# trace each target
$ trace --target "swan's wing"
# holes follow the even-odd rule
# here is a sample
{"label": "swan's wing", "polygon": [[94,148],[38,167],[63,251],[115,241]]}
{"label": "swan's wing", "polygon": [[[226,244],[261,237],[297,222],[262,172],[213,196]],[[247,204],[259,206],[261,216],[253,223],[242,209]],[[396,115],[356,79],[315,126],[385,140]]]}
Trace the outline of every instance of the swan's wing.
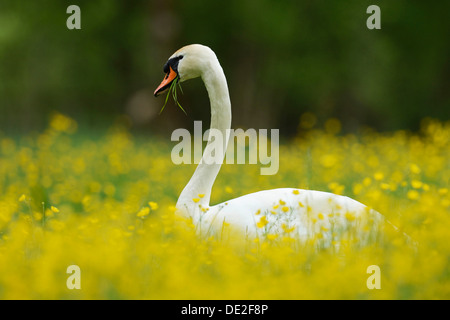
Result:
{"label": "swan's wing", "polygon": [[[278,235],[283,234],[303,238],[310,238],[320,234],[326,239],[333,241],[334,234],[343,233],[351,227],[372,232],[376,221],[383,218],[380,214],[357,201],[350,198],[325,192],[287,188],[260,191],[230,200],[212,207],[205,216],[203,222],[203,230],[216,233],[222,233],[225,227],[229,226],[247,237],[263,237],[269,235]],[[358,236],[363,237],[364,233]]]}

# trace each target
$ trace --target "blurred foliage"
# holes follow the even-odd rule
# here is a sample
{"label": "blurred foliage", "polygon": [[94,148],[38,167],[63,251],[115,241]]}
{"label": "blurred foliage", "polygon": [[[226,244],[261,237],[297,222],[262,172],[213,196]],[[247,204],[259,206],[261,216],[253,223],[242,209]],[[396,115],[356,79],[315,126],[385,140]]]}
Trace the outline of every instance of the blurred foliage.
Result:
{"label": "blurred foliage", "polygon": [[[0,131],[22,132],[42,129],[49,114],[55,111],[66,113],[75,118],[82,125],[93,127],[124,119],[135,127],[154,131],[171,129],[177,126],[188,126],[192,119],[209,119],[208,99],[200,80],[183,86],[185,94],[180,98],[189,113],[188,117],[170,106],[158,117],[163,101],[152,97],[152,92],[163,77],[162,67],[169,56],[183,44],[200,43],[210,46],[218,55],[228,79],[233,105],[233,126],[282,128],[281,135],[295,134],[300,115],[313,111],[321,121],[331,117],[340,119],[345,130],[354,131],[366,125],[380,130],[417,129],[421,118],[426,116],[446,120],[450,118],[450,62],[449,21],[450,2],[397,1],[297,1],[243,0],[213,1],[198,0],[76,1],[27,0],[23,1],[0,0]],[[370,30],[366,27],[367,7],[375,3],[381,7],[381,30]],[[81,9],[81,30],[66,29],[67,9],[68,4],[77,4]]]}

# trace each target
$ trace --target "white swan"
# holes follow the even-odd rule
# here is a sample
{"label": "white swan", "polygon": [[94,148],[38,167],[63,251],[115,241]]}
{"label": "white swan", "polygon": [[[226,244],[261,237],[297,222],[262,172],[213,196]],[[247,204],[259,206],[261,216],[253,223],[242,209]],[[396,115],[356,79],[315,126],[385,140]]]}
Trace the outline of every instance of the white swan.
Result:
{"label": "white swan", "polygon": [[[206,145],[202,160],[197,167],[192,177],[181,193],[176,206],[179,213],[190,218],[201,234],[223,237],[226,230],[230,229],[247,238],[262,237],[268,236],[272,239],[283,234],[287,234],[305,239],[316,236],[320,233],[320,238],[331,244],[336,234],[352,225],[362,230],[363,224],[369,224],[372,230],[377,228],[377,221],[383,217],[377,212],[350,198],[325,192],[291,188],[271,189],[250,194],[210,207],[211,189],[222,164],[207,164],[204,160],[211,143],[211,138]],[[164,66],[165,78],[154,93],[156,96],[171,86],[173,81],[184,81],[201,76],[207,90],[211,106],[211,129],[221,130],[223,138],[223,150],[227,149],[228,137],[227,132],[231,124],[231,104],[225,75],[215,53],[209,48],[203,45],[193,44],[181,48],[172,55]],[[358,237],[370,237],[367,226]]]}

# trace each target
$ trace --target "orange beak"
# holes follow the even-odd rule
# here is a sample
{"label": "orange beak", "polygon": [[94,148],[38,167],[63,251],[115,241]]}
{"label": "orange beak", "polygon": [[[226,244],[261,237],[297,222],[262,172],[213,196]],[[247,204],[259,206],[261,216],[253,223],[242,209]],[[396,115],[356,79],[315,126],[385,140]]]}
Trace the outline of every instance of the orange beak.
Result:
{"label": "orange beak", "polygon": [[169,71],[166,75],[161,83],[154,92],[154,96],[156,97],[157,96],[164,91],[171,85],[172,81],[174,81],[178,75],[177,74],[171,67],[169,67]]}

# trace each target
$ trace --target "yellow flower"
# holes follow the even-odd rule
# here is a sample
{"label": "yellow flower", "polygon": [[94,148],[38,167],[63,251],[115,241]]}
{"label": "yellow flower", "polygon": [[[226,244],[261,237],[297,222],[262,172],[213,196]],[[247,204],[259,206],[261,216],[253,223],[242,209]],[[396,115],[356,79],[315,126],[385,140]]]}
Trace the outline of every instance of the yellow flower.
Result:
{"label": "yellow flower", "polygon": [[380,181],[384,178],[384,174],[381,172],[379,171],[374,174],[374,179],[378,181]]}
{"label": "yellow flower", "polygon": [[279,236],[276,234],[268,234],[267,237],[268,240],[274,240]]}
{"label": "yellow flower", "polygon": [[353,192],[355,195],[359,195],[361,192],[363,188],[363,185],[359,183],[356,183],[353,187]]}
{"label": "yellow flower", "polygon": [[368,177],[366,177],[365,179],[364,177],[363,184],[363,185],[367,187],[368,186],[372,183],[372,179]]}
{"label": "yellow flower", "polygon": [[160,207],[159,206],[156,202],[150,201],[148,204],[151,210],[156,210]]}
{"label": "yellow flower", "polygon": [[354,221],[356,218],[356,216],[350,212],[346,212],[345,217],[348,221]]}
{"label": "yellow flower", "polygon": [[289,227],[288,225],[284,224],[282,224],[282,228],[285,233],[289,233],[295,230],[295,226],[294,226],[290,228]]}
{"label": "yellow flower", "polygon": [[410,163],[410,171],[413,173],[418,174],[422,171],[421,170],[416,164],[412,163],[411,165]]}
{"label": "yellow flower", "polygon": [[390,189],[390,185],[387,183],[381,183],[380,187],[381,187],[382,190],[388,190]]}
{"label": "yellow flower", "polygon": [[320,160],[319,158],[321,164],[326,168],[331,168],[338,162],[338,158],[335,155],[331,154],[326,154],[322,156],[321,156]]}
{"label": "yellow flower", "polygon": [[289,207],[285,206],[284,206],[281,208],[283,212],[288,212],[289,211]]}
{"label": "yellow flower", "polygon": [[75,131],[77,123],[72,119],[62,114],[58,113],[54,115],[53,116],[50,122],[50,126],[56,131],[71,133]]}
{"label": "yellow flower", "polygon": [[198,198],[193,198],[192,200],[196,203],[197,203],[201,200]]}
{"label": "yellow flower", "polygon": [[268,224],[267,218],[264,216],[263,215],[260,219],[261,220],[257,223],[257,227],[259,228],[262,228]]}
{"label": "yellow flower", "polygon": [[419,194],[420,195],[418,191],[414,190],[409,190],[407,193],[407,198],[411,200],[416,200],[419,198]]}
{"label": "yellow flower", "polygon": [[422,187],[423,183],[421,181],[417,180],[412,180],[411,183],[412,187],[416,189],[418,189]]}
{"label": "yellow flower", "polygon": [[33,216],[36,221],[41,221],[43,217],[43,214],[39,212],[35,212],[34,211]]}
{"label": "yellow flower", "polygon": [[20,202],[24,202],[26,199],[26,198],[25,194],[22,194],[19,199]]}
{"label": "yellow flower", "polygon": [[205,212],[209,211],[209,208],[205,208],[200,205],[200,207],[203,213],[207,213]]}
{"label": "yellow flower", "polygon": [[329,118],[325,123],[325,128],[326,132],[332,135],[335,135],[341,131],[341,127],[342,127],[341,123],[338,119],[334,118]]}
{"label": "yellow flower", "polygon": [[321,220],[325,219],[324,218],[324,215],[321,213],[318,214],[318,219]]}
{"label": "yellow flower", "polygon": [[299,206],[303,208],[304,207],[303,203],[299,201],[299,203],[298,201]]}
{"label": "yellow flower", "polygon": [[61,211],[59,209],[53,206],[51,206],[51,211],[55,213],[59,213]]}
{"label": "yellow flower", "polygon": [[255,215],[259,215],[261,213],[261,209],[259,209],[255,214]]}
{"label": "yellow flower", "polygon": [[342,195],[345,188],[345,186],[340,184],[336,182],[332,182],[328,184],[329,189],[334,193],[340,195],[341,193]]}
{"label": "yellow flower", "polygon": [[138,212],[137,217],[143,218],[149,214],[150,213],[150,209],[149,207],[145,207],[143,208]]}
{"label": "yellow flower", "polygon": [[296,195],[298,195],[300,193],[299,190],[293,190],[293,192],[292,193]]}
{"label": "yellow flower", "polygon": [[285,201],[284,201],[280,199],[279,201],[280,205],[285,205]]}

